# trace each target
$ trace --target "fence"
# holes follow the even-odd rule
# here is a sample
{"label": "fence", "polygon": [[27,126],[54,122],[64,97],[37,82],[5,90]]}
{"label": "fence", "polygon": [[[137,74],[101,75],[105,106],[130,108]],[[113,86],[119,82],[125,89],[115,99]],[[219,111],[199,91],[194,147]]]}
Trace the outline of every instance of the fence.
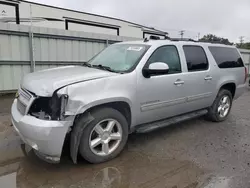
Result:
{"label": "fence", "polygon": [[9,24],[0,24],[0,93],[6,92],[10,92],[18,88],[21,78],[26,74],[30,72],[67,65],[76,65],[87,61],[110,44],[122,41],[135,40],[135,38],[117,36],[70,31],[46,28],[32,27],[32,34],[29,26]]}
{"label": "fence", "polygon": [[[90,33],[63,30],[47,28],[33,27],[32,32],[29,26],[10,24],[0,24],[0,93],[15,91],[19,87],[20,80],[24,75],[30,72],[67,65],[76,65],[85,62],[102,50],[108,45],[116,42],[123,41],[136,40],[136,38],[125,37]],[[240,49],[244,61],[250,73],[250,50],[246,50]]]}
{"label": "fence", "polygon": [[245,64],[248,69],[248,73],[250,76],[250,50],[240,49],[239,50],[242,56],[243,60]]}

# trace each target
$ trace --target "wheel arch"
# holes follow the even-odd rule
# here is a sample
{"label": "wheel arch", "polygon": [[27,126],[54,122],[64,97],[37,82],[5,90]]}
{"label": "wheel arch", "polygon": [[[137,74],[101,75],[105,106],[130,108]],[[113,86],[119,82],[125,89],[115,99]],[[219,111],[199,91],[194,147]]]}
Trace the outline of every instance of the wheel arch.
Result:
{"label": "wheel arch", "polygon": [[236,85],[234,81],[228,81],[230,82],[226,82],[222,84],[221,85],[218,91],[218,93],[221,89],[225,89],[231,92],[232,96],[232,98],[234,98],[236,90]]}
{"label": "wheel arch", "polygon": [[117,97],[119,98],[111,99],[97,100],[84,106],[81,106],[77,111],[74,121],[76,120],[78,116],[91,111],[92,110],[97,109],[95,108],[108,107],[113,108],[117,110],[122,114],[124,115],[128,123],[129,127],[130,128],[133,119],[132,118],[132,103],[129,99],[125,98]]}
{"label": "wheel arch", "polygon": [[[82,133],[89,122],[90,123],[93,119],[93,118],[91,114],[91,111],[97,109],[97,108],[108,107],[115,109],[124,115],[128,123],[128,127],[129,131],[132,123],[131,103],[128,102],[128,100],[124,100],[124,97],[123,100],[116,100],[106,101],[108,100],[102,101],[104,100],[97,101],[81,108],[76,115],[74,119],[74,124],[73,122],[72,130],[70,136],[70,149],[71,157],[74,163],[77,163],[77,159],[80,141]],[[76,121],[83,116],[85,120],[82,126],[76,126]]]}

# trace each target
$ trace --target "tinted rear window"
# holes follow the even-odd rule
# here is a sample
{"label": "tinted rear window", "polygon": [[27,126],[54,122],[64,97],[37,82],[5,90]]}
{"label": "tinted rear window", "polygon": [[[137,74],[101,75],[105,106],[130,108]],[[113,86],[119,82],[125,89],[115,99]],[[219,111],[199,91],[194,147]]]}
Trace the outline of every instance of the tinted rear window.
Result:
{"label": "tinted rear window", "polygon": [[215,60],[219,67],[220,68],[228,68],[243,67],[244,65],[241,57],[239,53],[235,48],[217,47],[209,47],[209,49],[213,56]]}

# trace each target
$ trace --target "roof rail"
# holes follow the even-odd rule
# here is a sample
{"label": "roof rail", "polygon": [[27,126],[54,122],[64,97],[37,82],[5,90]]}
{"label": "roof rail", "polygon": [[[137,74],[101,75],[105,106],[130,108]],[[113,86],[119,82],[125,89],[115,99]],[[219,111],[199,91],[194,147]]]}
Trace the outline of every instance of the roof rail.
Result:
{"label": "roof rail", "polygon": [[144,42],[148,42],[150,40],[169,40],[171,39],[167,36],[166,35],[163,39],[158,36],[153,36],[153,35],[149,37],[149,40],[147,37],[143,39]]}
{"label": "roof rail", "polygon": [[190,38],[171,38],[167,36],[163,39],[162,39],[158,36],[150,36],[148,40],[148,38],[144,38],[143,40],[144,42],[148,42],[150,40],[163,40],[178,41],[183,41],[196,42],[200,42],[195,40],[194,40]]}
{"label": "roof rail", "polygon": [[171,41],[185,41],[196,42],[200,42],[195,40],[194,40],[190,38],[170,38]]}
{"label": "roof rail", "polygon": [[222,43],[222,42],[218,40],[219,41],[206,41],[200,40],[202,41],[198,41],[204,43],[216,44],[227,45],[231,46],[234,44],[232,43],[233,44],[228,44]]}

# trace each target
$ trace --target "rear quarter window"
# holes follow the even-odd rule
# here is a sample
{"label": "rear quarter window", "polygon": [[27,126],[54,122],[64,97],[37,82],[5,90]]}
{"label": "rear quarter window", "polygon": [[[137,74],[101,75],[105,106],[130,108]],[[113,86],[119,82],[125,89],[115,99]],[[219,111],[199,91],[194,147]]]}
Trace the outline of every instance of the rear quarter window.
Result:
{"label": "rear quarter window", "polygon": [[243,61],[239,53],[236,48],[218,47],[211,47],[210,45],[209,49],[213,56],[219,68],[230,68],[243,67],[244,65]]}

